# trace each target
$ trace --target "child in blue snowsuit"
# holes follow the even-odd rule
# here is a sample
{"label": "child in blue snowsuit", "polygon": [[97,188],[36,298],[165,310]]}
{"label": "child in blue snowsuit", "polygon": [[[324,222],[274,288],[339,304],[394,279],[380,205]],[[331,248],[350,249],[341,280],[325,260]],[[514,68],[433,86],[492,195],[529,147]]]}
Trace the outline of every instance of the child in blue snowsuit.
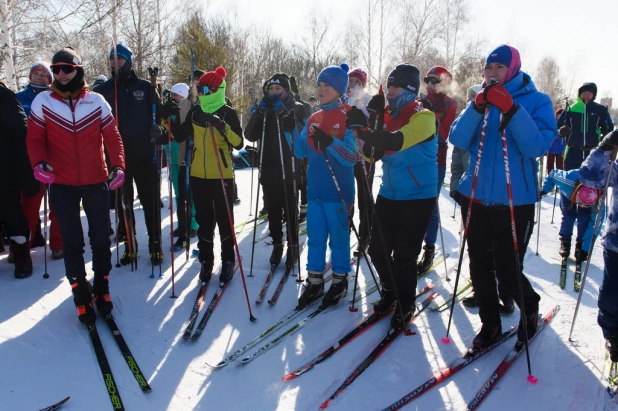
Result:
{"label": "child in blue snowsuit", "polygon": [[580,180],[583,184],[600,189],[605,187],[608,175],[611,169],[609,186],[613,188],[607,224],[603,236],[604,275],[602,284],[599,290],[598,307],[599,307],[598,322],[607,341],[607,345],[612,362],[618,362],[618,231],[618,165],[616,161],[611,162],[611,152],[618,144],[618,131],[614,130],[605,136],[599,147],[593,150],[582,165],[580,172]]}
{"label": "child in blue snowsuit", "polygon": [[[307,122],[294,147],[294,155],[299,158],[308,158],[307,179],[307,193],[308,199],[307,214],[308,258],[307,266],[309,285],[299,299],[299,307],[304,307],[319,298],[325,288],[323,275],[326,267],[326,246],[328,240],[331,252],[333,279],[331,286],[321,302],[323,307],[336,304],[347,291],[347,274],[350,270],[350,242],[348,214],[353,207],[355,195],[354,165],[358,162],[357,144],[353,131],[346,128],[346,119],[345,94],[347,90],[349,68],[345,63],[338,66],[329,66],[320,72],[317,81],[320,110],[312,115]],[[329,165],[334,172],[339,188],[335,184]],[[290,135],[286,133],[288,140]]]}
{"label": "child in blue snowsuit", "polygon": [[[596,207],[586,207],[579,205],[574,200],[577,193],[580,188],[585,187],[579,182],[580,170],[576,169],[565,171],[554,168],[545,179],[542,187],[541,196],[545,196],[548,193],[557,185],[566,200],[561,206],[563,216],[559,234],[561,238],[561,246],[560,255],[564,258],[569,257],[571,238],[576,218],[578,231],[576,243],[575,256],[577,262],[581,262],[586,261],[590,250],[590,246],[593,234],[596,217],[598,211]],[[603,220],[605,212],[603,204],[601,206],[602,212],[601,219]]]}

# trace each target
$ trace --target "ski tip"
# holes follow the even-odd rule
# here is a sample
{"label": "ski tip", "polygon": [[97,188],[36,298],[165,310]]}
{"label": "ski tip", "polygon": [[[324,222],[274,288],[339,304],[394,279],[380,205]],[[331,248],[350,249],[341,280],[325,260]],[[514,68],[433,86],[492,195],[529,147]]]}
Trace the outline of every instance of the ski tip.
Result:
{"label": "ski tip", "polygon": [[358,308],[350,306],[349,309],[350,312],[358,312]]}
{"label": "ski tip", "polygon": [[321,404],[319,408],[322,409],[326,409],[329,405],[331,400],[329,399],[328,399],[323,403]]}
{"label": "ski tip", "polygon": [[532,384],[536,384],[538,382],[538,378],[534,376],[531,374],[529,374],[527,378],[528,382],[530,382]]}
{"label": "ski tip", "polygon": [[449,344],[451,343],[451,339],[448,337],[443,337],[441,340],[442,343],[445,344]]}
{"label": "ski tip", "polygon": [[411,336],[416,335],[416,332],[411,331],[409,327],[408,329],[404,331],[404,334],[407,336]]}

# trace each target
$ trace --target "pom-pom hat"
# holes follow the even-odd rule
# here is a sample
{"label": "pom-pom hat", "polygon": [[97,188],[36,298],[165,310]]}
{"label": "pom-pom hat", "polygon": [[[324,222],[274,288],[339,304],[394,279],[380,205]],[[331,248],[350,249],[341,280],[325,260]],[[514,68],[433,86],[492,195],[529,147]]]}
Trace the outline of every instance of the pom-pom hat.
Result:
{"label": "pom-pom hat", "polygon": [[199,78],[198,86],[207,87],[213,94],[220,87],[224,80],[227,74],[226,70],[220,66],[213,71],[207,72]]}
{"label": "pom-pom hat", "polygon": [[342,96],[346,94],[348,86],[348,78],[349,66],[345,63],[343,63],[338,66],[329,66],[325,68],[319,73],[317,81],[318,83],[322,82],[327,84],[331,86],[336,92]]}

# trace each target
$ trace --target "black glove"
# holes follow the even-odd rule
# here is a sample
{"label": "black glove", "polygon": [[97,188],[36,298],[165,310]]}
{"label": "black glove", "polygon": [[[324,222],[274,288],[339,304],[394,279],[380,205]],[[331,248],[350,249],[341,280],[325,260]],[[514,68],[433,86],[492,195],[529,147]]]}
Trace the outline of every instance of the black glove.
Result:
{"label": "black glove", "polygon": [[545,191],[541,190],[539,194],[541,198],[542,197],[543,197],[547,195],[547,193]]}
{"label": "black glove", "polygon": [[162,127],[158,125],[154,124],[150,125],[149,135],[152,143],[155,144],[161,144],[161,138],[166,137],[165,135]]}
{"label": "black glove", "polygon": [[295,111],[291,109],[288,113],[283,115],[280,122],[281,124],[281,128],[286,132],[293,132],[296,127],[296,120]]}
{"label": "black glove", "polygon": [[296,96],[297,94],[298,96],[299,92],[295,77],[293,76],[289,77],[290,89]]}
{"label": "black glove", "polygon": [[324,131],[318,127],[313,127],[313,132],[308,136],[313,139],[315,147],[320,150],[324,150],[333,143],[333,137],[328,134]]}
{"label": "black glove", "polygon": [[378,115],[380,115],[384,114],[385,110],[385,101],[384,97],[378,94],[373,96],[367,105],[367,111],[370,113],[374,113]]}
{"label": "black glove", "polygon": [[225,130],[226,123],[219,117],[217,115],[210,113],[205,113],[204,116],[204,120],[209,123],[218,130],[222,135]]}
{"label": "black glove", "polygon": [[455,190],[450,193],[450,197],[459,205],[461,206],[461,194],[459,191]]}
{"label": "black glove", "polygon": [[157,112],[160,118],[166,118],[174,116],[179,117],[180,109],[178,105],[175,101],[171,100],[163,104],[159,104],[157,107]]}
{"label": "black glove", "polygon": [[392,133],[387,131],[370,131],[358,130],[357,133],[358,138],[375,147],[387,151],[400,151],[403,145],[404,137],[400,131]]}
{"label": "black glove", "polygon": [[359,109],[354,106],[346,114],[347,118],[346,119],[346,127],[350,129],[354,129],[359,128],[361,129],[366,127],[368,123],[367,118],[363,112]]}
{"label": "black glove", "polygon": [[363,154],[366,158],[371,159],[373,153],[373,156],[374,162],[379,161],[383,156],[385,152],[369,144],[365,143],[363,146]]}
{"label": "black glove", "polygon": [[618,130],[614,130],[604,136],[603,140],[602,140],[599,148],[602,150],[606,151],[610,151],[614,149],[614,147],[618,145]]}
{"label": "black glove", "polygon": [[571,128],[567,126],[563,126],[558,130],[560,138],[561,137],[568,137],[571,133]]}

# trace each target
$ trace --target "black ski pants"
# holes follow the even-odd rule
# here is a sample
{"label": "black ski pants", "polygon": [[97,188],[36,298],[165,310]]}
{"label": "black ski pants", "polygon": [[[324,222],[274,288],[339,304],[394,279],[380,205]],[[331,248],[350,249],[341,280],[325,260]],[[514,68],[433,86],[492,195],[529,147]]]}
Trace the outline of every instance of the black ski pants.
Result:
{"label": "black ski pants", "polygon": [[[356,180],[358,197],[359,221],[360,221],[359,230],[359,234],[361,241],[368,242],[371,232],[371,225],[373,210],[373,205],[370,191],[368,189],[362,162],[358,162],[354,167],[354,175]],[[370,164],[365,161],[365,166],[369,183],[369,187],[373,188],[374,169],[369,172]],[[352,209],[352,216],[353,218],[354,209]]]}
{"label": "black ski pants", "polygon": [[[298,211],[297,202],[292,184],[287,184],[284,191],[283,183],[275,184],[264,182],[262,185],[266,202],[268,216],[270,235],[274,244],[281,244],[283,236],[282,222],[289,220],[289,224],[286,224],[288,237],[288,244],[297,244],[298,238],[298,232],[297,219]],[[287,209],[286,206],[286,198],[285,194],[287,194]]]}
{"label": "black ski pants", "polygon": [[[483,324],[496,325],[501,324],[496,278],[499,282],[503,297],[512,297],[519,307],[521,303],[518,282],[518,275],[522,282],[524,306],[527,313],[537,310],[540,298],[523,272],[523,262],[529,241],[532,235],[534,224],[535,205],[531,204],[514,207],[515,223],[519,253],[520,272],[516,270],[509,206],[496,206],[488,207],[473,201],[471,218],[468,233],[467,244],[470,262],[470,273],[479,308],[479,315]],[[462,196],[461,205],[462,221],[466,221],[468,209],[469,199]],[[493,250],[493,259],[490,257]]]}
{"label": "black ski pants", "polygon": [[210,265],[214,265],[214,243],[215,225],[218,226],[221,243],[221,262],[235,262],[234,242],[232,236],[231,226],[234,222],[233,206],[234,184],[234,179],[225,179],[224,182],[226,186],[227,200],[231,208],[232,224],[230,225],[226,203],[220,179],[204,179],[190,176],[190,185],[196,213],[196,220],[199,226],[198,231],[199,262],[206,262]]}
{"label": "black ski pants", "polygon": [[29,239],[29,226],[28,221],[23,211],[20,190],[13,190],[0,192],[0,221],[3,225],[6,237],[17,236],[24,236],[27,242]]}
{"label": "black ski pants", "polygon": [[[388,289],[396,288],[403,306],[410,306],[415,303],[417,280],[417,260],[421,251],[423,240],[435,204],[436,198],[413,200],[392,200],[378,195],[374,209],[369,254],[380,278],[380,282]],[[392,268],[395,284],[392,283],[391,276],[389,272],[389,264]]]}

